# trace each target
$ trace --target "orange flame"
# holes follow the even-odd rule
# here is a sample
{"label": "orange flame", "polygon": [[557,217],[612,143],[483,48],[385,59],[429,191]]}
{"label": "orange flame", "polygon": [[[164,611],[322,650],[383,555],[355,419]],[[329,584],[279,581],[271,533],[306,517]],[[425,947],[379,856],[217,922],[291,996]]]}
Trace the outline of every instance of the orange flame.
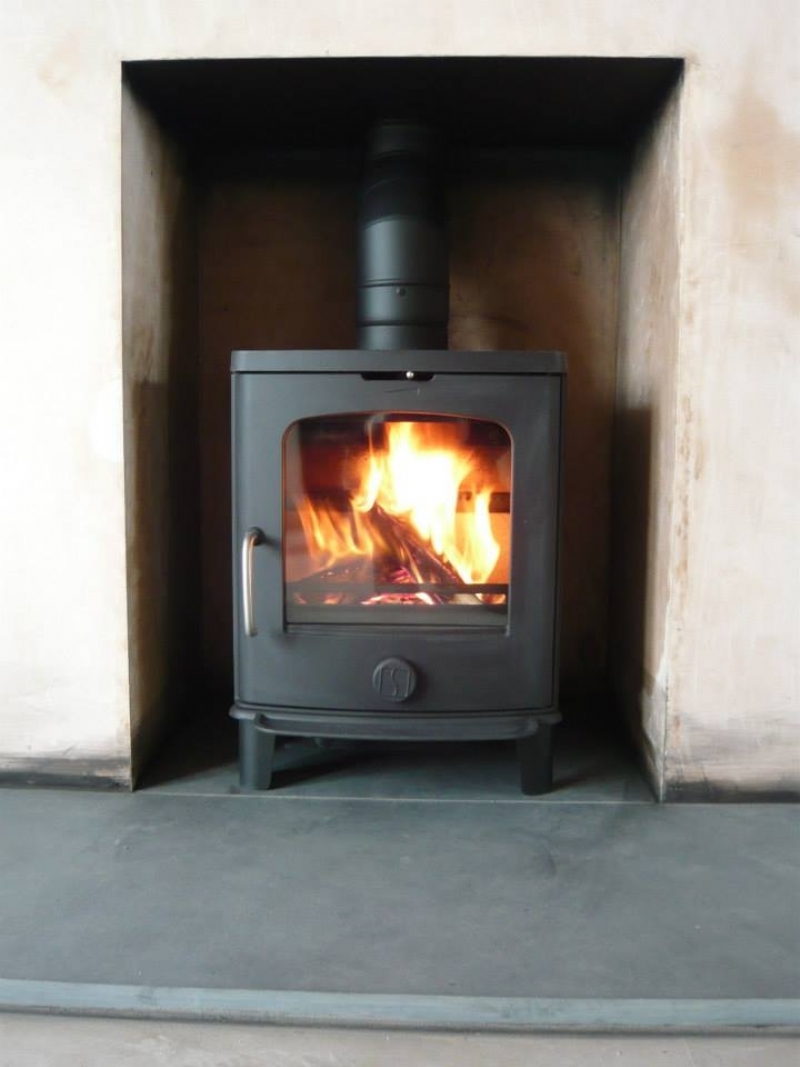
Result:
{"label": "orange flame", "polygon": [[[312,502],[307,496],[296,502],[309,556],[319,570],[344,561],[396,553],[399,523],[410,527],[415,540],[442,561],[463,583],[486,583],[496,564],[501,551],[491,529],[490,500],[493,487],[482,484],[485,475],[473,450],[463,445],[458,424],[400,421],[385,424],[385,445],[373,449],[353,467],[349,510],[336,510],[326,503]],[[403,560],[415,581],[426,580],[412,558]],[[397,521],[388,529],[374,518],[378,512]]]}

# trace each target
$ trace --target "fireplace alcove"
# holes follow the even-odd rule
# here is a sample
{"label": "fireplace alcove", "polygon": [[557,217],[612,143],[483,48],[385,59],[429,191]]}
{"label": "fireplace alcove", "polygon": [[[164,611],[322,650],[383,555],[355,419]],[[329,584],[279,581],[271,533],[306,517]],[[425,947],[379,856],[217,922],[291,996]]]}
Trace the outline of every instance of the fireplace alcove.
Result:
{"label": "fireplace alcove", "polygon": [[355,213],[365,132],[377,117],[408,112],[441,128],[448,142],[447,186],[451,284],[449,342],[451,349],[562,349],[569,353],[562,568],[561,692],[567,716],[583,712],[610,730],[623,719],[655,783],[659,764],[658,652],[666,605],[666,531],[675,411],[674,366],[677,284],[677,130],[681,62],[673,59],[507,59],[479,57],[135,62],[123,64],[123,333],[132,747],[134,781],[169,726],[205,707],[224,721],[232,688],[230,563],[230,354],[233,349],[355,348]]}

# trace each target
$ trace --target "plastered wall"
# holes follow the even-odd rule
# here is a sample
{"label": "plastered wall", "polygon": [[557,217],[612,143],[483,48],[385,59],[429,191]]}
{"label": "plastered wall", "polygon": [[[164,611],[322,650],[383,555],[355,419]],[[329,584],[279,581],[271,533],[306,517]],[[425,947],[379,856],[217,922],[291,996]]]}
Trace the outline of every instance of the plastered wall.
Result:
{"label": "plastered wall", "polygon": [[671,55],[687,59],[677,136],[678,264],[673,423],[666,425],[673,451],[664,575],[654,582],[666,595],[665,622],[647,659],[663,694],[660,764],[663,792],[712,788],[769,789],[797,786],[800,569],[797,552],[800,401],[797,348],[800,103],[796,58],[799,12],[794,0],[755,5],[743,0],[674,1],[582,0],[563,6],[545,0],[447,3],[330,2],[125,0],[7,0],[0,8],[0,92],[15,105],[0,109],[0,202],[2,206],[0,333],[4,342],[0,478],[4,549],[0,563],[0,768],[88,761],[123,779],[130,756],[129,638],[126,583],[121,356],[121,64],[122,59],[232,56],[386,54]]}

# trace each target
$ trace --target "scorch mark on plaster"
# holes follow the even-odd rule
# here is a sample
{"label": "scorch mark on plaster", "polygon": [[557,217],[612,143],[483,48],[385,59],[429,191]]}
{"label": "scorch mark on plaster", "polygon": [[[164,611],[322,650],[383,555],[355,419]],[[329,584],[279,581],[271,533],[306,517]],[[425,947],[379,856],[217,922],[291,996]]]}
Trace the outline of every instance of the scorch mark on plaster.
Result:
{"label": "scorch mark on plaster", "polygon": [[[685,394],[679,400],[676,436],[675,475],[676,492],[673,504],[674,558],[670,575],[670,615],[675,622],[672,655],[679,658],[682,641],[682,629],[677,620],[684,618],[689,578],[689,534],[691,499],[694,481],[699,480],[704,464],[704,450],[697,440],[697,429],[691,397]],[[664,678],[665,711],[663,721],[661,799],[665,798],[669,785],[671,772],[669,768],[674,765],[673,749],[681,746],[681,718],[672,701],[668,706],[668,679]],[[664,669],[663,658],[660,670]]]}
{"label": "scorch mark on plaster", "polygon": [[62,95],[70,86],[83,63],[81,38],[78,33],[72,32],[63,38],[50,52],[39,68],[39,79],[57,94]]}
{"label": "scorch mark on plaster", "polygon": [[[730,232],[729,249],[760,264],[764,262],[766,245],[778,248],[792,233],[785,233],[780,220],[786,216],[786,206],[797,201],[797,177],[800,172],[800,135],[783,121],[777,109],[759,92],[750,73],[741,84],[726,122],[717,131],[715,146],[721,163],[724,186],[730,201]],[[770,273],[775,280],[774,291],[794,313],[800,303],[800,286],[796,273],[788,269]]]}
{"label": "scorch mark on plaster", "polygon": [[673,572],[678,599],[681,604],[685,595],[688,575],[688,537],[690,502],[690,485],[693,466],[693,447],[694,414],[691,398],[687,395],[683,395],[680,400],[679,408],[676,465],[685,474],[680,483],[680,491],[675,502],[676,560]]}
{"label": "scorch mark on plaster", "polygon": [[705,447],[702,438],[697,437],[695,441],[695,451],[693,467],[693,476],[695,481],[699,481],[702,475],[705,463]]}

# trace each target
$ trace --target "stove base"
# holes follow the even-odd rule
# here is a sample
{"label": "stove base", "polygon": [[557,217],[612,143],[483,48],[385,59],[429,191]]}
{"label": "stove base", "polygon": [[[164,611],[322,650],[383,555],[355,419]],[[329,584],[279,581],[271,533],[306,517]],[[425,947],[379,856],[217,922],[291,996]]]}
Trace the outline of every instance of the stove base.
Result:
{"label": "stove base", "polygon": [[239,722],[239,765],[240,789],[247,791],[263,791],[271,788],[276,737],[282,735],[326,738],[413,741],[478,740],[516,739],[522,793],[530,796],[548,793],[552,788],[552,727],[562,719],[560,713],[553,708],[540,712],[417,714],[377,718],[373,713],[359,712],[339,713],[310,709],[255,708],[236,704],[229,714]]}

